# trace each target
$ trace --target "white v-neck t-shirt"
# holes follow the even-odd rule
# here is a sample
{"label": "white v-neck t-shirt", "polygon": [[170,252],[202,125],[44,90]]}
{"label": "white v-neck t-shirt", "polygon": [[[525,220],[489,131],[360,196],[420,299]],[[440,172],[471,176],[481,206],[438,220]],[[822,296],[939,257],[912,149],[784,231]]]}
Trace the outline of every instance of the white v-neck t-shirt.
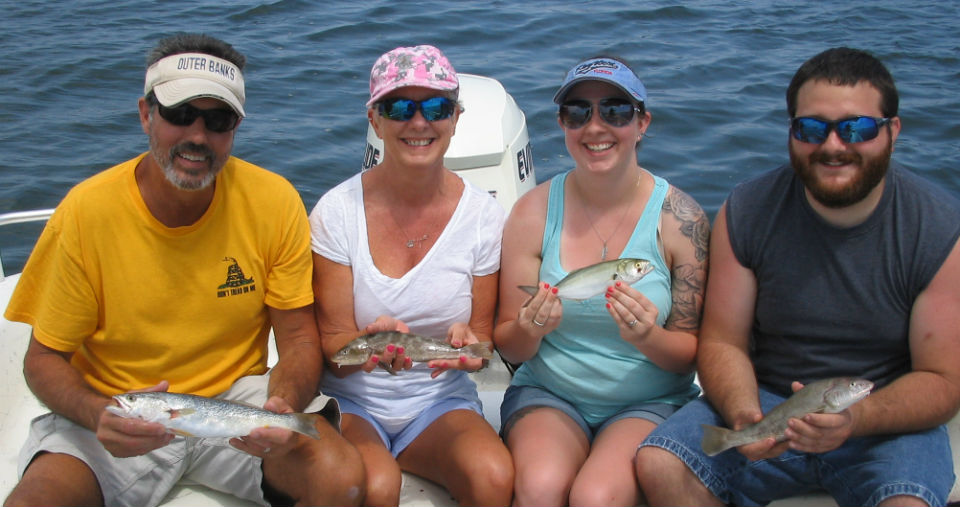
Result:
{"label": "white v-neck t-shirt", "polygon": [[[464,189],[454,214],[425,257],[401,278],[392,278],[381,273],[374,263],[370,252],[360,173],[328,191],[310,213],[313,251],[334,262],[351,267],[353,275],[354,316],[358,330],[362,329],[381,315],[388,315],[405,322],[413,333],[445,339],[450,326],[458,322],[469,322],[472,306],[472,277],[493,274],[499,270],[502,231],[505,214],[501,206],[485,191],[464,180]],[[323,394],[346,397],[363,407],[390,432],[397,431],[430,406],[445,398],[462,398],[479,402],[475,383],[462,370],[449,370],[433,380],[425,363],[414,363],[413,368],[394,376],[378,368],[370,373],[358,372],[341,379],[325,369],[322,385]]]}

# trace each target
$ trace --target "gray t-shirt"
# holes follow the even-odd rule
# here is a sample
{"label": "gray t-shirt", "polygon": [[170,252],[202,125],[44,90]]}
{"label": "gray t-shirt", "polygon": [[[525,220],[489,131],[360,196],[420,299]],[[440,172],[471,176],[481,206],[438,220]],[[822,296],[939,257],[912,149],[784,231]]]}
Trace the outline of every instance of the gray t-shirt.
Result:
{"label": "gray t-shirt", "polygon": [[908,335],[911,309],[918,294],[930,283],[960,236],[960,201],[898,165],[891,164],[882,198],[873,214],[863,223],[850,228],[837,228],[827,223],[814,212],[805,198],[803,186],[789,164],[737,185],[727,200],[728,231],[733,250],[740,263],[754,272],[758,289],[752,339],[752,358],[759,383],[788,396],[792,380],[805,382],[833,376],[856,376],[871,379],[881,387],[911,369]]}

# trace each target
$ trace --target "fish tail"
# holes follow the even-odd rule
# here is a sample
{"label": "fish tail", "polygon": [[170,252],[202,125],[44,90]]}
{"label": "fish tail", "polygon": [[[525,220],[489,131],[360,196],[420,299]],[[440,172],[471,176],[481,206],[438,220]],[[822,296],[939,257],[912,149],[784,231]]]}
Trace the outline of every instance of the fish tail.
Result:
{"label": "fish tail", "polygon": [[733,447],[728,441],[728,437],[733,431],[726,428],[705,424],[701,424],[704,433],[701,443],[703,451],[709,456],[714,456],[724,451]]}
{"label": "fish tail", "polygon": [[492,353],[487,344],[482,342],[479,342],[464,346],[460,349],[462,353],[468,356],[476,357],[488,360],[492,358]]}
{"label": "fish tail", "polygon": [[318,440],[320,439],[320,434],[316,428],[316,424],[321,416],[313,413],[293,413],[295,422],[292,430]]}

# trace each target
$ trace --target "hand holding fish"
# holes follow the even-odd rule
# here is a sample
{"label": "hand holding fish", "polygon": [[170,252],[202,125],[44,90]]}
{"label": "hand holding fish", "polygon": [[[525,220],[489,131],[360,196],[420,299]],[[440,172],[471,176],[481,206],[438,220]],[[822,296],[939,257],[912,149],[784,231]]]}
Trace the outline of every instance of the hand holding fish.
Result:
{"label": "hand holding fish", "polygon": [[[431,378],[435,378],[448,369],[461,369],[467,371],[476,371],[483,368],[485,359],[481,357],[469,357],[463,354],[455,359],[435,359],[427,362],[427,366],[435,369],[431,374]],[[480,343],[479,340],[466,323],[459,322],[453,324],[448,331],[447,342],[454,348],[459,349],[472,344]]]}
{"label": "hand holding fish", "polygon": [[[166,446],[174,437],[162,424],[136,419],[127,418],[116,415],[105,408],[101,413],[96,433],[98,439],[107,451],[116,457],[129,457],[142,455],[159,448]],[[169,387],[168,381],[162,381],[155,386],[132,392],[165,392]]]}
{"label": "hand holding fish", "polygon": [[734,447],[751,460],[763,459],[779,455],[788,448],[803,452],[823,452],[834,449],[844,442],[851,435],[853,419],[849,407],[868,396],[875,384],[865,379],[838,377],[818,380],[805,386],[797,382],[792,383],[793,395],[772,409],[759,420],[755,414],[744,413],[734,416],[734,430],[703,424],[702,448],[710,457]]}
{"label": "hand holding fish", "polygon": [[[386,346],[380,355],[375,353],[361,366],[364,372],[369,373],[379,367],[394,371],[407,370],[412,368],[413,360],[405,354],[405,348],[401,345],[391,343]],[[397,331],[403,333],[409,333],[409,327],[404,322],[389,316],[381,315],[375,321],[364,328],[364,333],[371,334],[380,332]]]}
{"label": "hand holding fish", "polygon": [[[839,447],[852,436],[854,425],[854,414],[853,405],[837,413],[811,413],[799,418],[789,420],[785,435],[791,449],[799,452],[822,453],[830,451]],[[795,393],[805,386],[798,382],[794,382],[792,388]]]}
{"label": "hand holding fish", "polygon": [[648,337],[652,329],[657,326],[658,308],[641,293],[628,284],[617,281],[608,288],[605,295],[607,299],[607,310],[619,327],[621,339],[638,346]]}
{"label": "hand holding fish", "polygon": [[[295,432],[289,429],[280,427],[259,427],[251,430],[249,435],[230,439],[229,443],[238,449],[248,453],[265,459],[269,456],[275,457],[284,455],[296,446],[297,437]],[[280,414],[294,413],[293,408],[282,398],[277,396],[271,396],[263,406],[265,410]]]}
{"label": "hand holding fish", "polygon": [[544,336],[558,327],[562,318],[562,306],[557,287],[551,287],[546,283],[542,283],[539,289],[534,292],[531,297],[521,308],[518,314],[517,324],[531,335],[538,338]]}

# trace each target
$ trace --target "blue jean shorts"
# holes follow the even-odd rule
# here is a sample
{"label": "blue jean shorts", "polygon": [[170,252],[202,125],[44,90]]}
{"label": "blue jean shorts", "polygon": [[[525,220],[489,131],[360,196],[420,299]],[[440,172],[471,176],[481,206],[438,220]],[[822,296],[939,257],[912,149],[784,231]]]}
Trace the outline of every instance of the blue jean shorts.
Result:
{"label": "blue jean shorts", "polygon": [[630,418],[638,418],[648,420],[656,424],[660,424],[672,414],[678,410],[678,406],[662,403],[649,403],[627,406],[597,425],[590,425],[572,404],[541,387],[510,385],[505,392],[503,401],[500,408],[502,425],[501,435],[505,440],[509,430],[520,414],[528,408],[539,407],[549,407],[560,411],[572,419],[582,429],[588,440],[592,442],[595,436],[607,427],[618,420]]}
{"label": "blue jean shorts", "polygon": [[[657,446],[677,455],[721,502],[747,506],[764,505],[778,499],[826,490],[841,505],[873,506],[890,497],[902,495],[918,497],[930,505],[945,505],[954,481],[952,454],[946,427],[942,426],[927,431],[890,436],[852,438],[838,449],[822,454],[800,453],[790,450],[775,458],[752,462],[733,448],[710,458],[701,450],[702,424],[725,426],[724,422],[704,397],[689,403],[663,424],[657,427],[640,446]],[[764,414],[783,401],[784,397],[760,389],[760,402]]]}

